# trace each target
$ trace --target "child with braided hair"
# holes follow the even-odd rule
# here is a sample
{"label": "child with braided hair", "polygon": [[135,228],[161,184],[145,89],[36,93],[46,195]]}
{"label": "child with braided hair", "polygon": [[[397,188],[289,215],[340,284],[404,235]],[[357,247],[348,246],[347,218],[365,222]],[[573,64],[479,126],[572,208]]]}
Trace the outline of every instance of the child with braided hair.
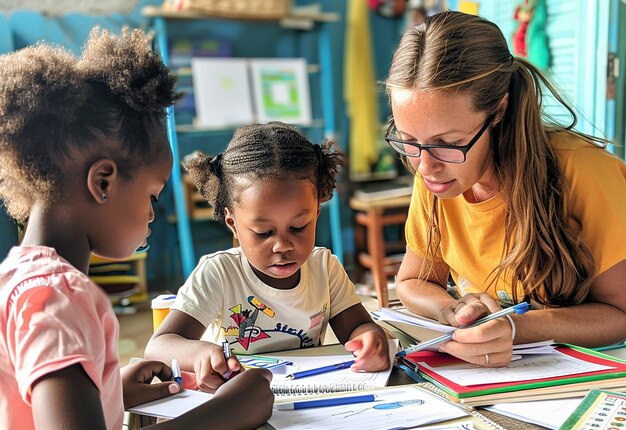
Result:
{"label": "child with braided hair", "polygon": [[[180,391],[168,366],[156,361],[145,361],[119,369],[117,345],[119,326],[106,294],[86,276],[91,253],[110,258],[126,258],[146,242],[154,216],[152,205],[157,200],[171,172],[172,158],[165,131],[165,110],[177,97],[174,88],[175,79],[150,47],[142,31],[136,30],[117,37],[97,29],[92,32],[80,59],[65,50],[42,43],[0,57],[0,198],[11,216],[27,223],[22,242],[11,250],[0,266],[0,428],[25,430],[37,428],[121,429],[124,409]],[[174,420],[158,425],[162,428],[251,428],[264,423],[271,413],[273,396],[269,386],[270,372],[245,371],[224,385],[209,402]],[[149,384],[154,375],[167,382]]]}
{"label": "child with braided hair", "polygon": [[256,353],[318,346],[329,323],[340,342],[355,355],[353,370],[379,371],[389,367],[387,341],[384,332],[374,323],[356,295],[354,286],[336,257],[327,249],[314,246],[316,226],[321,203],[332,198],[340,156],[329,141],[320,146],[312,143],[295,128],[278,122],[245,126],[237,130],[224,153],[213,157],[198,154],[184,165],[200,192],[214,207],[216,218],[223,220],[240,244],[238,247],[204,256],[180,290],[170,312],[147,345],[146,356],[162,360],[171,360],[173,351],[182,351],[181,369],[195,372],[197,385],[204,390],[213,390],[223,382],[221,375],[240,370],[240,365],[235,357],[225,361],[222,348],[217,346],[226,340],[236,353]]}

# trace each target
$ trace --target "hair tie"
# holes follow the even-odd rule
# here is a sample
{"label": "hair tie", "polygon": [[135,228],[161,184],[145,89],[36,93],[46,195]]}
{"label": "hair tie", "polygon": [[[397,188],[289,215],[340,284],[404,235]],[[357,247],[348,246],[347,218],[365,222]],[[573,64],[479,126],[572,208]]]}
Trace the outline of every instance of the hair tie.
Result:
{"label": "hair tie", "polygon": [[211,160],[209,164],[212,171],[217,177],[221,177],[222,173],[222,163],[223,155],[224,154],[220,153],[211,159]]}

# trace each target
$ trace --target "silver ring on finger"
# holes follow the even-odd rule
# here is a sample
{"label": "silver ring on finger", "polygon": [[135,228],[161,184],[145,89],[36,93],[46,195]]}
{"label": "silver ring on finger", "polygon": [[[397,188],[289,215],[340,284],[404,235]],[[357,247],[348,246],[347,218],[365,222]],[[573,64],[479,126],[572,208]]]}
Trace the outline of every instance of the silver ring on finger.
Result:
{"label": "silver ring on finger", "polygon": [[485,365],[489,365],[489,354],[485,354]]}

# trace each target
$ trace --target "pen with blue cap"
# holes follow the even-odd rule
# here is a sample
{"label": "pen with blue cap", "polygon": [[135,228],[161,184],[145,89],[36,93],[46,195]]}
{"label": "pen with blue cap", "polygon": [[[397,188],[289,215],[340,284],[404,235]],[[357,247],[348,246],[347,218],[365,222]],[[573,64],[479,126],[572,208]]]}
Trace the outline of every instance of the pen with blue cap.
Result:
{"label": "pen with blue cap", "polygon": [[[529,303],[523,302],[510,307],[509,307],[488,315],[469,324],[458,328],[468,328],[477,326],[487,322],[513,313],[522,314],[529,310]],[[454,331],[438,337],[421,343],[415,346],[403,350],[397,353],[395,356],[402,357],[410,353],[417,352],[450,340]]]}
{"label": "pen with blue cap", "polygon": [[172,359],[171,364],[173,379],[181,388],[182,386],[182,378],[179,364],[177,360],[176,359]]}
{"label": "pen with blue cap", "polygon": [[339,397],[302,401],[279,403],[274,403],[274,409],[279,411],[284,410],[295,410],[313,408],[334,406],[359,403],[372,402],[376,401],[376,395],[372,394],[366,394],[368,395],[363,395]]}
{"label": "pen with blue cap", "polygon": [[348,368],[353,364],[354,364],[355,360],[349,360],[349,361],[337,363],[332,365],[325,366],[317,368],[305,370],[299,372],[295,372],[291,374],[286,376],[287,379],[297,379],[301,378],[329,372],[343,369]]}

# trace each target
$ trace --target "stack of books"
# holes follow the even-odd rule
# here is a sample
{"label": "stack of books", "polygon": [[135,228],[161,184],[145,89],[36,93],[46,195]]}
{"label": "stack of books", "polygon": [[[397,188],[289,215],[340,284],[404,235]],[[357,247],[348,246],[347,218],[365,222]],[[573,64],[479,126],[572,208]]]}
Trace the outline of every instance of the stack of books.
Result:
{"label": "stack of books", "polygon": [[[626,361],[587,348],[564,344],[555,344],[549,341],[513,345],[513,359],[507,367],[491,368],[472,364],[436,350],[409,352],[398,360],[419,382],[426,381],[431,388],[439,394],[454,402],[474,406],[490,405],[499,403],[554,399],[583,396],[591,389],[626,391]],[[404,348],[427,341],[456,329],[431,319],[415,315],[403,309],[382,308],[371,313],[376,320],[400,334]]]}
{"label": "stack of books", "polygon": [[554,353],[527,355],[518,360],[512,361],[507,367],[497,368],[488,368],[468,363],[446,354],[430,351],[421,351],[409,354],[401,359],[402,363],[412,369],[420,376],[438,388],[443,396],[454,402],[474,406],[486,405],[499,403],[563,398],[583,396],[591,389],[624,390],[626,386],[626,362],[605,354],[582,347],[562,344],[556,346]]}

